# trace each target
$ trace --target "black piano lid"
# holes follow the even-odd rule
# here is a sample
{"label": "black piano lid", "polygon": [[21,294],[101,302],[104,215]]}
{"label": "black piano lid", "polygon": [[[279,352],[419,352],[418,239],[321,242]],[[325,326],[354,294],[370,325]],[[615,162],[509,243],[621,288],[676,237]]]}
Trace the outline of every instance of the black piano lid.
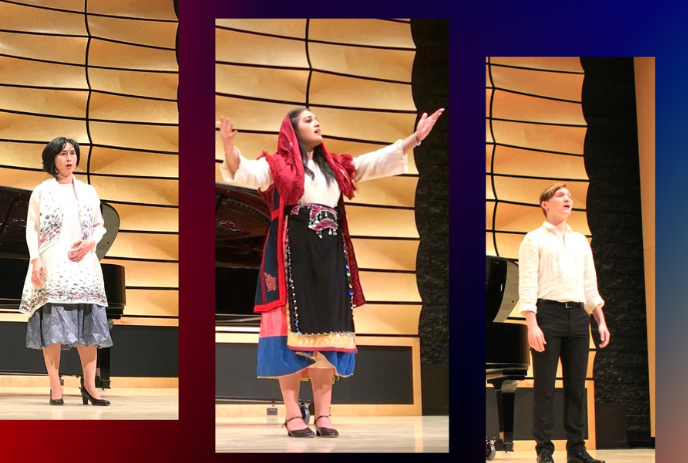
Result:
{"label": "black piano lid", "polygon": [[216,187],[216,324],[224,325],[258,326],[260,317],[253,312],[255,289],[262,258],[263,248],[270,223],[270,211],[261,196],[254,190],[218,183]]}
{"label": "black piano lid", "polygon": [[[509,375],[508,370],[522,370],[527,369],[530,362],[529,345],[526,325],[522,323],[508,323],[507,320],[518,301],[518,265],[514,260],[495,256],[486,256],[486,369],[495,371],[504,370],[504,374]],[[525,371],[520,371],[523,376]]]}
{"label": "black piano lid", "polygon": [[500,257],[490,256],[486,256],[486,287],[487,309],[487,322],[505,322],[513,310],[518,301],[518,266],[515,260]]}
{"label": "black piano lid", "polygon": [[216,267],[230,267],[259,268],[261,261],[264,244],[270,222],[270,212],[267,206],[257,191],[223,184],[216,184]]}

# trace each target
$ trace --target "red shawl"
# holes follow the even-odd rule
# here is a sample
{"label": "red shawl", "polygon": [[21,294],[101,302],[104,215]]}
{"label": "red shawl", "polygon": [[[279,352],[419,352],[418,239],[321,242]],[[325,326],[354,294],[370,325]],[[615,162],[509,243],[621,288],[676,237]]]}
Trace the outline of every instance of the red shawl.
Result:
{"label": "red shawl", "polygon": [[[282,121],[278,138],[277,152],[274,154],[262,153],[270,167],[273,182],[267,190],[260,192],[266,203],[271,209],[274,205],[272,190],[276,189],[279,195],[281,208],[287,205],[295,205],[304,194],[304,169],[297,138],[288,115]],[[347,154],[335,155],[328,152],[323,143],[321,145],[325,158],[334,173],[340,190],[344,196],[340,196],[339,205],[341,212],[340,228],[343,234],[344,241],[347,251],[354,306],[362,306],[365,301],[360,283],[355,255],[348,229],[343,197],[353,198],[356,187],[353,181],[356,171],[353,162],[353,157]],[[284,231],[280,230],[278,236],[282,236]],[[283,215],[283,211],[278,214]]]}

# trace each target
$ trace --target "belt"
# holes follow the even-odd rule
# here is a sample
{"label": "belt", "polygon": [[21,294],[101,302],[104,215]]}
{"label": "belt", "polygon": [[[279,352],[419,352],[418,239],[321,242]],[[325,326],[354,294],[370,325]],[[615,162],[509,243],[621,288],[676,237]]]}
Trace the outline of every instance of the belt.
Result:
{"label": "belt", "polygon": [[551,300],[538,299],[538,302],[546,303],[550,305],[554,305],[562,308],[569,309],[575,309],[579,308],[583,309],[586,305],[582,302],[571,301],[562,302]]}

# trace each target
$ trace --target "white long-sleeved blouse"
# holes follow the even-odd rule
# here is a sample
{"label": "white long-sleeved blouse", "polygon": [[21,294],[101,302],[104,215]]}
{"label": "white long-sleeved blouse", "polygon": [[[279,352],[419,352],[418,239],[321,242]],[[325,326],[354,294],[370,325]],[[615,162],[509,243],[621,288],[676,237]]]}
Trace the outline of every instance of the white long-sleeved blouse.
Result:
{"label": "white long-sleeved blouse", "polygon": [[[398,140],[394,143],[375,151],[355,157],[353,161],[356,171],[355,182],[369,180],[406,173],[408,166],[408,159],[402,148],[402,141]],[[239,150],[235,146],[240,158],[240,164],[236,172],[232,175],[225,161],[221,164],[220,169],[224,181],[244,187],[265,190],[273,183],[268,162],[263,158],[256,160],[248,160],[240,154]],[[304,175],[304,193],[298,204],[316,203],[331,207],[337,206],[341,194],[337,182],[332,182],[328,185],[325,177],[315,163],[311,160],[307,165],[314,174],[314,180],[308,174]]]}

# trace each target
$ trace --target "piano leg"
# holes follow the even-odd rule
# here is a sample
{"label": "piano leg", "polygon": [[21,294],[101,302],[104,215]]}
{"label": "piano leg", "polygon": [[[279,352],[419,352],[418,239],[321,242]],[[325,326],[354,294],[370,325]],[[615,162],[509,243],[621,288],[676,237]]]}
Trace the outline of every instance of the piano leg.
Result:
{"label": "piano leg", "polygon": [[496,392],[499,418],[499,423],[500,437],[495,443],[496,450],[501,450],[509,452],[514,450],[513,436],[515,407],[515,394],[517,387],[519,381],[502,378],[487,381],[493,385]]}
{"label": "piano leg", "polygon": [[97,360],[96,372],[96,376],[95,380],[97,388],[106,389],[110,389],[110,348],[105,348],[101,349],[98,349]]}

